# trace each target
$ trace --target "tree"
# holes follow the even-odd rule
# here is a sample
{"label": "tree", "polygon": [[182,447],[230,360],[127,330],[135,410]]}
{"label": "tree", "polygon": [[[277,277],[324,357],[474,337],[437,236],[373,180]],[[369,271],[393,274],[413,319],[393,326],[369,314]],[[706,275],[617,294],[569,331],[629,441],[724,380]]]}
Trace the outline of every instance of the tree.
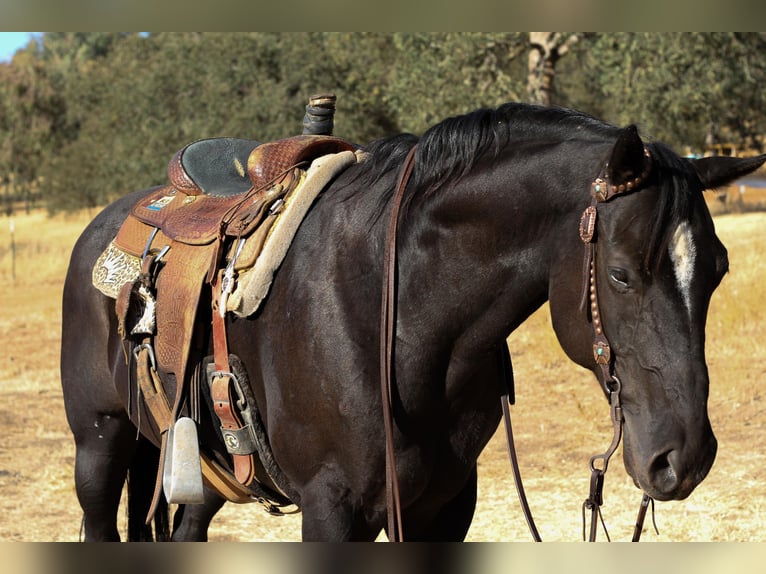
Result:
{"label": "tree", "polygon": [[11,195],[24,200],[29,204],[37,194],[40,175],[40,166],[56,147],[57,131],[64,112],[63,99],[51,83],[49,74],[43,62],[27,49],[16,53],[11,63],[0,66],[0,134],[3,142],[0,146],[0,181]]}
{"label": "tree", "polygon": [[617,33],[596,35],[589,44],[584,60],[584,68],[597,88],[604,114],[610,120],[621,124],[639,122],[651,136],[665,141],[679,149],[687,145],[701,151],[711,126],[737,143],[754,139],[754,134],[766,132],[765,116],[766,96],[762,89],[766,76],[766,65],[762,56],[766,47],[766,36],[762,33]]}
{"label": "tree", "polygon": [[527,91],[531,102],[547,106],[551,105],[553,99],[556,65],[559,59],[568,53],[572,46],[580,40],[580,35],[560,32],[529,32],[529,44],[527,86]]}
{"label": "tree", "polygon": [[525,49],[525,39],[520,33],[403,33],[393,35],[396,52],[396,65],[392,67],[386,95],[397,118],[397,123],[407,131],[421,132],[439,120],[484,106],[495,106],[506,101],[520,99],[523,93],[523,83],[519,78],[521,70],[518,57]]}
{"label": "tree", "polygon": [[706,136],[755,145],[766,131],[766,59],[766,33],[705,33],[689,34],[617,33],[253,33],[48,33],[17,54],[11,64],[0,64],[0,183],[31,195],[40,186],[51,210],[100,205],[131,190],[166,182],[166,164],[174,152],[195,139],[229,135],[266,141],[299,134],[306,100],[313,93],[332,91],[339,97],[335,134],[363,144],[376,138],[403,131],[420,133],[441,119],[514,99],[573,106],[617,124],[639,123],[645,135],[668,142],[678,149],[687,145],[700,149]]}

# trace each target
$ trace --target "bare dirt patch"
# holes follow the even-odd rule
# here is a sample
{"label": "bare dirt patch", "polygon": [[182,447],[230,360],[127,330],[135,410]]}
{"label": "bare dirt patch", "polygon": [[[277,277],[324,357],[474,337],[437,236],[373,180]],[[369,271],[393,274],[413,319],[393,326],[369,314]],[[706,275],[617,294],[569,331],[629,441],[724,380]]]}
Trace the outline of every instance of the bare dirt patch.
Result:
{"label": "bare dirt patch", "polygon": [[[70,250],[90,215],[51,219],[37,213],[16,217],[17,279],[12,281],[6,219],[0,219],[0,341],[4,359],[0,367],[0,541],[77,541],[81,515],[72,483],[74,448],[64,415],[58,372],[61,288]],[[657,504],[658,536],[648,527],[643,539],[665,541],[761,541],[766,523],[766,465],[763,379],[766,375],[766,347],[764,340],[766,277],[762,255],[766,242],[766,214],[721,216],[715,221],[720,237],[729,249],[732,270],[714,297],[708,320],[707,354],[711,377],[710,415],[719,443],[719,455],[710,475],[686,501]],[[588,457],[605,449],[612,437],[607,406],[591,374],[573,365],[561,352],[550,327],[545,307],[509,338],[517,379],[517,406],[513,408],[515,432],[529,499],[544,540],[575,541],[582,537],[581,505],[588,492]],[[479,460],[479,504],[468,540],[497,541],[530,540],[517,502],[502,432],[497,433]],[[213,541],[300,540],[300,517],[272,518],[255,505],[241,506],[228,504],[215,520],[210,533]],[[629,540],[640,496],[623,469],[618,452],[606,477],[604,516],[613,539]]]}

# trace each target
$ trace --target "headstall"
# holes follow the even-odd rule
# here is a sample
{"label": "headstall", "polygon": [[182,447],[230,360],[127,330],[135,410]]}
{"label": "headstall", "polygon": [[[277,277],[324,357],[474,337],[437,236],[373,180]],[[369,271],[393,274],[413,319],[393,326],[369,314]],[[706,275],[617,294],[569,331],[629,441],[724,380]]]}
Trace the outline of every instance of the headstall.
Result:
{"label": "headstall", "polygon": [[[609,461],[620,443],[624,418],[620,401],[621,381],[615,374],[612,350],[603,328],[601,311],[598,297],[596,263],[596,227],[599,203],[604,203],[622,194],[640,189],[650,175],[652,166],[652,157],[650,151],[644,147],[644,167],[639,175],[623,183],[616,184],[609,181],[607,165],[599,176],[591,184],[592,202],[584,211],[581,217],[579,229],[580,238],[585,246],[585,252],[583,270],[583,289],[582,308],[588,300],[593,334],[593,352],[594,360],[601,372],[605,391],[608,395],[613,432],[612,442],[604,453],[595,455],[590,460],[591,475],[589,497],[583,502],[583,539],[585,539],[586,521],[586,510],[591,510],[589,541],[596,541],[597,525],[600,519],[608,540],[609,536],[604,523],[600,508],[603,503],[603,484]],[[653,510],[653,500],[644,493],[633,535],[633,541],[639,541],[647,508],[651,502]]]}
{"label": "headstall", "polygon": [[597,207],[599,203],[604,203],[623,193],[639,189],[649,176],[651,172],[652,160],[649,150],[644,147],[644,168],[641,174],[625,183],[617,185],[610,182],[605,167],[603,173],[592,182],[591,187],[592,202],[582,213],[579,229],[579,237],[585,245],[585,257],[583,269],[584,284],[583,295],[583,302],[590,300],[590,311],[594,335],[593,353],[595,362],[600,366],[604,377],[604,384],[607,389],[614,378],[612,366],[610,345],[603,331],[596,282],[595,246],[596,242],[596,227],[598,212]]}

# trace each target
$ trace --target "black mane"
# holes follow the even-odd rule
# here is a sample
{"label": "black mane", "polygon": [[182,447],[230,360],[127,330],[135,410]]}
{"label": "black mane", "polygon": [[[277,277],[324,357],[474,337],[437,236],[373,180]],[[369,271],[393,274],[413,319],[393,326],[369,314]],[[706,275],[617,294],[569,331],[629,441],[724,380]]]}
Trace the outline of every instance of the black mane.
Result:
{"label": "black mane", "polygon": [[403,158],[413,145],[418,144],[414,170],[409,184],[420,193],[428,195],[446,183],[464,177],[477,162],[483,159],[492,160],[511,142],[542,138],[560,141],[574,139],[600,141],[616,135],[618,129],[587,114],[566,108],[547,107],[518,103],[506,103],[497,108],[484,108],[462,115],[448,118],[431,127],[419,138],[411,134],[403,134],[375,141],[364,148],[369,155],[360,177],[374,181],[400,165]]}
{"label": "black mane", "polygon": [[495,109],[480,109],[465,115],[449,118],[427,130],[420,140],[415,164],[422,169],[416,169],[413,178],[413,184],[422,193],[428,195],[445,183],[464,177],[479,160],[495,158],[509,143],[534,139],[547,139],[555,141],[578,139],[602,141],[617,134],[618,129],[584,113],[564,108],[546,107],[517,103],[507,103]]}
{"label": "black mane", "polygon": [[[414,193],[425,198],[447,183],[456,181],[468,174],[479,161],[495,159],[511,142],[539,139],[558,141],[578,140],[599,142],[615,140],[621,129],[584,113],[564,108],[539,106],[520,103],[507,103],[495,108],[484,108],[462,115],[448,118],[426,130],[420,138],[412,134],[403,134],[375,141],[364,148],[368,155],[358,177],[369,186],[390,172],[397,170],[411,147],[418,144],[415,165],[408,187]],[[660,198],[655,207],[654,225],[647,235],[645,250],[645,269],[650,270],[661,262],[673,231],[680,222],[689,218],[694,190],[701,193],[702,185],[690,162],[683,159],[662,143],[650,143],[649,147],[653,157],[654,183],[660,187]],[[381,211],[394,189],[381,198]]]}

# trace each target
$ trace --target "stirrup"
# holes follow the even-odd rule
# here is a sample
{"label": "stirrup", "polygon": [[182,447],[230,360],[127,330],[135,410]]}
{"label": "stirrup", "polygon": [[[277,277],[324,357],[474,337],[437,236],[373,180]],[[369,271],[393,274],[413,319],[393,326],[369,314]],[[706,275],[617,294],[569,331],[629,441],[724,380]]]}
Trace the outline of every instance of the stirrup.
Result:
{"label": "stirrup", "polygon": [[167,502],[173,504],[200,504],[204,502],[204,495],[197,430],[195,421],[188,417],[181,417],[167,430],[168,434],[163,475],[163,488]]}

